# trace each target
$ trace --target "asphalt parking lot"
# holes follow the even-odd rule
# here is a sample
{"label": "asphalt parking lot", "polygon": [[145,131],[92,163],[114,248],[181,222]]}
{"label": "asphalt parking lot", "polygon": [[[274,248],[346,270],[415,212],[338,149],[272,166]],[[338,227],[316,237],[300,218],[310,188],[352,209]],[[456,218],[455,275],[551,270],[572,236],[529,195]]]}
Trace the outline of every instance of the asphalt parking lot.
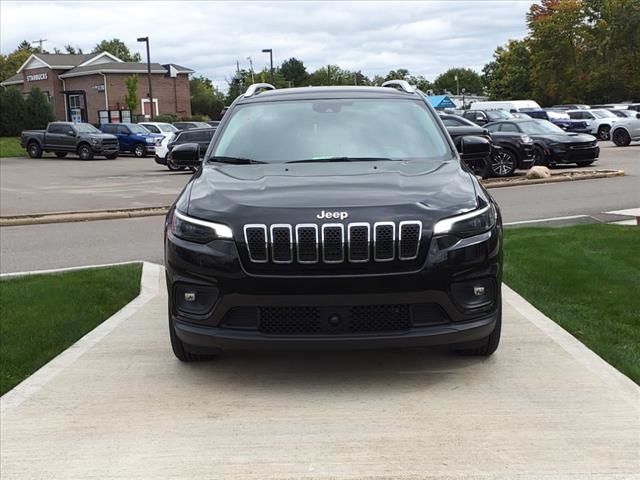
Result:
{"label": "asphalt parking lot", "polygon": [[638,421],[640,414],[639,388],[508,289],[504,291],[503,340],[497,353],[487,359],[455,356],[446,350],[427,349],[326,352],[231,352],[212,362],[185,365],[175,359],[169,347],[163,274],[159,267],[145,266],[145,300],[138,303],[136,309],[104,325],[2,400],[2,478],[89,478],[112,479],[152,478],[299,479],[392,479],[572,480],[637,479],[640,468]]}
{"label": "asphalt parking lot", "polygon": [[[73,157],[61,159],[49,156],[40,159],[18,158],[7,158],[0,160],[0,216],[126,208],[138,208],[170,205],[190,177],[190,172],[171,172],[165,167],[156,164],[152,158],[120,157],[114,160],[97,159],[90,161],[82,161]],[[640,173],[640,143],[624,148],[615,147],[611,142],[601,142],[601,157],[593,166],[580,168],[568,167],[572,171],[598,168],[603,169],[623,169],[631,174]]]}

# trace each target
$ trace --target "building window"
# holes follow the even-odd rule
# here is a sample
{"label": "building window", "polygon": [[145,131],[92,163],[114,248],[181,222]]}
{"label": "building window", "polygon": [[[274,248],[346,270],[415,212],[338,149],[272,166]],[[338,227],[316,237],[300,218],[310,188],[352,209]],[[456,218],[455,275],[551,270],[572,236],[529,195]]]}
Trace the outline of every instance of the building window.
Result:
{"label": "building window", "polygon": [[69,100],[69,105],[71,109],[77,108],[78,109],[83,109],[84,107],[84,100],[83,95],[82,95],[73,94],[68,96]]}

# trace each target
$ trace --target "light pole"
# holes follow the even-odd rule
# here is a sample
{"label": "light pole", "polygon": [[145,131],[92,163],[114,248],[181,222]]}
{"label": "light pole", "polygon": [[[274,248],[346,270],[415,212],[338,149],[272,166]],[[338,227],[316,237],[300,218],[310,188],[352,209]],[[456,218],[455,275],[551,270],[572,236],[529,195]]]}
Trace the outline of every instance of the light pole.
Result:
{"label": "light pole", "polygon": [[460,92],[459,83],[459,79],[457,73],[455,76],[455,79],[457,87],[457,96],[459,96]]}
{"label": "light pole", "polygon": [[265,53],[269,53],[270,59],[270,81],[272,85],[274,81],[273,75],[274,77],[273,64],[273,54],[272,49],[262,49],[262,52]]}
{"label": "light pole", "polygon": [[153,122],[154,118],[154,110],[152,90],[151,69],[150,59],[149,36],[137,38],[137,42],[146,42],[147,64],[148,81],[149,91],[149,99],[150,113],[150,117]]}

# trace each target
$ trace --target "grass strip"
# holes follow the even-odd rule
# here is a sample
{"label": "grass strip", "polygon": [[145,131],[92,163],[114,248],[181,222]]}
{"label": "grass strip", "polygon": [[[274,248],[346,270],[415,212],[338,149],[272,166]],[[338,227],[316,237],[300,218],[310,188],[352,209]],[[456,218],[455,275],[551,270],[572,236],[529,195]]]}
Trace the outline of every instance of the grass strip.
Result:
{"label": "grass strip", "polygon": [[640,227],[596,224],[557,228],[518,228],[505,230],[505,254],[504,281],[541,311],[560,325],[608,362],[640,385]]}
{"label": "grass strip", "polygon": [[139,294],[142,264],[126,265],[4,279],[0,281],[0,395],[5,393],[120,309]]}

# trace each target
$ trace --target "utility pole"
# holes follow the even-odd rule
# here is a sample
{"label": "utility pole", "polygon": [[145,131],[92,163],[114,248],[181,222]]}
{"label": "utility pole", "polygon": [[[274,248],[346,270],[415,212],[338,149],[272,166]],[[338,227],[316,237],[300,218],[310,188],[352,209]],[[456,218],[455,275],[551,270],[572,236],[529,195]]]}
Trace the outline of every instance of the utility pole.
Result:
{"label": "utility pole", "polygon": [[327,71],[328,85],[331,85],[330,67],[330,64],[328,64],[327,67]]}
{"label": "utility pole", "polygon": [[250,56],[248,57],[246,57],[249,62],[250,67],[250,71],[252,82],[253,83],[255,83],[254,73],[252,61],[252,57]]}
{"label": "utility pole", "polygon": [[43,53],[43,43],[49,40],[45,39],[39,39],[31,42],[31,44],[39,44],[39,53]]}
{"label": "utility pole", "polygon": [[459,96],[460,95],[459,80],[457,73],[455,76],[455,79],[457,87],[457,96]]}
{"label": "utility pole", "polygon": [[137,42],[146,42],[147,63],[148,83],[149,91],[149,95],[150,117],[152,122],[154,119],[154,109],[152,89],[151,70],[150,57],[149,36],[137,38]]}

